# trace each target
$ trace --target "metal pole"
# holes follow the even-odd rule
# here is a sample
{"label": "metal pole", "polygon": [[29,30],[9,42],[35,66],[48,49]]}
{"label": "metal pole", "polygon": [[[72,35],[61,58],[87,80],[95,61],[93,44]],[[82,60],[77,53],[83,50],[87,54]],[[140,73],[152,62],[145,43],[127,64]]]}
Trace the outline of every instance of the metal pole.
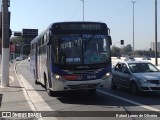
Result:
{"label": "metal pole", "polygon": [[155,65],[157,66],[158,65],[157,54],[157,0],[155,0]]}
{"label": "metal pole", "polygon": [[84,0],[80,0],[83,2],[83,22],[84,20]]}
{"label": "metal pole", "polygon": [[5,87],[9,86],[9,50],[10,52],[9,47],[9,23],[8,8],[9,4],[8,0],[2,0],[2,77],[1,86]]}
{"label": "metal pole", "polygon": [[133,1],[132,0],[133,6],[133,52],[134,50],[134,4],[137,2]]}

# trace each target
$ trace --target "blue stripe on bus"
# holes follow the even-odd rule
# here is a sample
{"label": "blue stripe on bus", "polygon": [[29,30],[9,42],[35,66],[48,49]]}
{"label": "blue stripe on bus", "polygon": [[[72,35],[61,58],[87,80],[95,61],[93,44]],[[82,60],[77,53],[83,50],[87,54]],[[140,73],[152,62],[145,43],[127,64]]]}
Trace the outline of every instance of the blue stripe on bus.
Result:
{"label": "blue stripe on bus", "polygon": [[66,75],[68,74],[61,69],[55,66],[52,67],[52,72],[59,75],[64,76],[62,75]]}
{"label": "blue stripe on bus", "polygon": [[[97,73],[93,74],[82,74],[77,76],[79,76],[82,78],[78,80],[88,80],[101,79],[106,73],[111,72],[111,65],[107,65],[109,66],[105,66],[107,67],[105,68],[101,71]],[[67,75],[71,76],[71,74],[69,74],[66,72],[65,72],[59,68],[55,66],[52,67],[52,72],[61,76],[67,76]]]}

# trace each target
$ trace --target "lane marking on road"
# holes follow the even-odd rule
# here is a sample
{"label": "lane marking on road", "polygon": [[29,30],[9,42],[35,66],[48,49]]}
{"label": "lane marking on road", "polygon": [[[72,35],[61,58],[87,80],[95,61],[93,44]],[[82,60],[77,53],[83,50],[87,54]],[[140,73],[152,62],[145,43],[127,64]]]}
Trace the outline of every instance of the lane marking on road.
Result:
{"label": "lane marking on road", "polygon": [[[16,72],[16,68],[15,71],[17,77],[20,84],[23,88],[23,92],[25,97],[29,104],[30,108],[34,111],[56,111],[50,107],[39,94],[39,93],[35,91],[35,90],[32,86],[23,76],[23,75],[20,74]],[[39,118],[39,120],[44,120],[48,118],[48,117],[42,117],[44,118]],[[54,117],[50,117],[52,120],[56,120],[58,119]],[[29,91],[26,90],[29,89]]]}
{"label": "lane marking on road", "polygon": [[39,94],[30,84],[21,74],[19,74],[20,80],[23,81],[23,84],[26,90],[28,89],[30,91],[27,91],[30,98],[34,105],[38,111],[56,111],[50,107]]}
{"label": "lane marking on road", "polygon": [[19,77],[16,71],[16,65],[14,66],[15,72],[15,74],[19,83],[22,88],[24,95],[32,111],[36,111],[36,109],[32,103],[28,95],[26,90],[25,90],[24,86]]}
{"label": "lane marking on road", "polygon": [[135,105],[139,106],[152,111],[159,112],[160,112],[160,110],[149,106],[145,105],[142,104],[128,99],[115,95],[111,94],[112,93],[105,92],[101,90],[96,90],[99,92],[112,97],[122,100]]}

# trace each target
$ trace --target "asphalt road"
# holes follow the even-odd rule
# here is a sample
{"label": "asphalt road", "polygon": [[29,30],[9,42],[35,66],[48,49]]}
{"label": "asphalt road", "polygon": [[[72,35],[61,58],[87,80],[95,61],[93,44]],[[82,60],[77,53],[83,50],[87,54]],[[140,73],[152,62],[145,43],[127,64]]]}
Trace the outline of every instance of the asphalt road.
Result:
{"label": "asphalt road", "polygon": [[[63,92],[56,96],[52,97],[48,96],[46,90],[40,85],[36,85],[34,84],[33,73],[30,68],[29,62],[26,60],[21,61],[17,62],[16,70],[21,81],[25,87],[28,94],[33,104],[33,105],[37,111],[49,111],[53,114],[52,111],[68,111],[68,113],[59,114],[58,118],[54,118],[56,119],[61,120],[71,120],[75,119],[77,120],[81,119],[88,120],[95,120],[99,119],[104,120],[109,119],[135,119],[133,120],[142,119],[153,119],[151,120],[156,119],[158,120],[157,115],[160,115],[160,93],[143,93],[139,95],[132,95],[130,91],[126,89],[119,88],[118,90],[111,90],[110,88],[102,89],[97,90],[96,95],[92,96],[89,95],[86,91],[68,92]],[[68,116],[66,117],[61,117],[64,115],[68,114]],[[129,116],[129,114],[134,115],[134,118],[131,116]],[[142,113],[140,112],[136,112],[138,111],[142,111]],[[78,111],[78,114],[75,112]],[[47,117],[47,113],[45,113],[46,115]],[[142,116],[139,115],[141,114]],[[48,113],[49,116],[49,112]]]}

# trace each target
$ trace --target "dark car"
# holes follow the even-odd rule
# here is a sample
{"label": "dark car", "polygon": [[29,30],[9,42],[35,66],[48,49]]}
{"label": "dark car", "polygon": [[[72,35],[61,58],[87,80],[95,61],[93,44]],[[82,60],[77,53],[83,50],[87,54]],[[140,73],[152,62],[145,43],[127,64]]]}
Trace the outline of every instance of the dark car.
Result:
{"label": "dark car", "polygon": [[124,60],[125,61],[135,61],[135,58],[131,56],[127,56]]}
{"label": "dark car", "polygon": [[136,94],[140,92],[141,91],[160,91],[160,72],[158,68],[154,65],[151,63],[147,61],[120,61],[122,62],[118,62],[114,67],[112,71],[112,77],[111,88],[116,90],[117,86],[128,88],[132,90],[130,91],[134,94]]}

